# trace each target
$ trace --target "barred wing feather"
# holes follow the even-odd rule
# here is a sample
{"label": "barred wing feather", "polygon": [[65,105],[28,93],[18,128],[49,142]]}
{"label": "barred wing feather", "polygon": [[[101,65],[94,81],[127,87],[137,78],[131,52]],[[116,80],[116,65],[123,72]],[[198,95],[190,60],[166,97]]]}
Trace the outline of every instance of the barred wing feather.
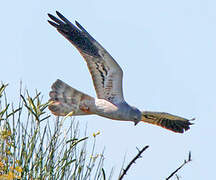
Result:
{"label": "barred wing feather", "polygon": [[77,22],[76,23],[77,26],[74,25],[69,21],[61,14],[58,12],[56,12],[60,19],[59,19],[49,13],[48,15],[52,21],[48,21],[51,25],[55,27],[59,33],[60,33],[76,47],[85,60],[92,77],[97,96],[100,99],[104,99],[109,101],[115,104],[124,101],[122,87],[122,80],[123,74],[122,70],[115,60],[112,57],[94,38]]}

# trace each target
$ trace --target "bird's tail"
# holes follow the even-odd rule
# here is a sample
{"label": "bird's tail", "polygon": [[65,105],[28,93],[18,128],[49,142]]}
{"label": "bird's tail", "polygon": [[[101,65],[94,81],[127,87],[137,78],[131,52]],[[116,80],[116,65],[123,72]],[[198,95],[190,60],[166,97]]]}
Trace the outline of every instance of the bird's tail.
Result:
{"label": "bird's tail", "polygon": [[88,105],[94,102],[94,98],[79,91],[71,87],[62,81],[60,80],[56,80],[56,81],[52,86],[52,90],[49,95],[50,95],[50,102],[49,109],[54,115],[61,116],[65,116],[71,113],[71,115],[83,115],[92,114]]}
{"label": "bird's tail", "polygon": [[192,124],[190,121],[190,120],[174,115],[168,113],[160,112],[143,111],[142,114],[142,120],[140,121],[146,122],[148,123],[157,125],[167,129],[173,131],[177,133],[183,133],[183,132],[188,130]]}

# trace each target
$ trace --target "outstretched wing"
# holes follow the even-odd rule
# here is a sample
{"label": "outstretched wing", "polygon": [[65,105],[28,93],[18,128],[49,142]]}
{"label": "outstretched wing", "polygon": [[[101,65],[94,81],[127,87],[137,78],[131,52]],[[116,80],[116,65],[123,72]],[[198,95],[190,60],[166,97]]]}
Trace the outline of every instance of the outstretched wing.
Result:
{"label": "outstretched wing", "polygon": [[[142,114],[142,120],[140,121],[146,122],[148,123],[157,125],[172,131],[179,133],[183,133],[183,132],[188,130],[193,123],[190,122],[190,120],[174,115],[167,113],[163,112],[159,112],[143,111]],[[194,120],[193,118],[192,120]]]}
{"label": "outstretched wing", "polygon": [[107,100],[115,104],[123,101],[122,80],[123,73],[121,68],[108,52],[82,27],[79,23],[75,21],[77,26],[74,25],[63,16],[63,15],[56,11],[57,14],[60,19],[50,14],[47,15],[54,21],[48,21],[51,25],[55,27],[59,33],[60,33],[73,44],[84,58],[87,63],[89,70],[91,74],[96,92],[98,98]]}

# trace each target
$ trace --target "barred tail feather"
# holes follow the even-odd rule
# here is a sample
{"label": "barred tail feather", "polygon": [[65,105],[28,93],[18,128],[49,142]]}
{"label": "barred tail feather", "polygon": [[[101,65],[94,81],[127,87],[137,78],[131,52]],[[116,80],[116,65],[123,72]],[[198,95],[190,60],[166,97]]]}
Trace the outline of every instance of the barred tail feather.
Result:
{"label": "barred tail feather", "polygon": [[89,104],[94,102],[94,98],[79,91],[71,87],[62,81],[58,79],[52,86],[52,90],[49,95],[50,95],[50,100],[51,102],[49,106],[49,110],[55,115],[60,116],[65,116],[68,114],[72,112],[72,115],[83,115],[92,114],[89,110],[88,106]]}
{"label": "barred tail feather", "polygon": [[157,112],[143,111],[142,114],[142,121],[145,122],[152,124],[157,125],[172,131],[179,133],[183,133],[183,132],[188,130],[192,124],[190,121],[190,120],[174,115],[167,113],[161,112]]}

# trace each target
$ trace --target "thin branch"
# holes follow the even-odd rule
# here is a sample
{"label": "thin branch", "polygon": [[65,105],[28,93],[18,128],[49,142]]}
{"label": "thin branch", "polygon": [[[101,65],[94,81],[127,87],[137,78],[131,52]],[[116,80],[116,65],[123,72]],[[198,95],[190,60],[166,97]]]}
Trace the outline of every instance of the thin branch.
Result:
{"label": "thin branch", "polygon": [[124,169],[122,174],[119,179],[120,180],[124,179],[123,178],[126,174],[129,169],[134,162],[135,164],[135,161],[139,158],[141,158],[141,154],[149,147],[148,145],[146,146],[141,150],[140,151],[137,147],[138,151],[138,153],[130,162],[127,166],[126,169]]}
{"label": "thin branch", "polygon": [[175,175],[177,179],[178,180],[180,180],[179,176],[176,174]]}
{"label": "thin branch", "polygon": [[169,175],[170,176],[165,179],[168,180],[180,170],[183,166],[192,161],[191,156],[191,152],[189,152],[188,160],[184,160],[184,163],[174,171]]}

